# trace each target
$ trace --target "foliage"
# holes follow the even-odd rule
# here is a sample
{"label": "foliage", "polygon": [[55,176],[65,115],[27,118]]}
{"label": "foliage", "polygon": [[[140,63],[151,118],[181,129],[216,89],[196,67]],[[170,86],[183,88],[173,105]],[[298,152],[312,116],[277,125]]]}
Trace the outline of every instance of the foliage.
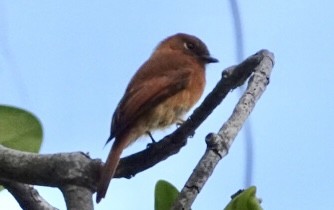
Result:
{"label": "foliage", "polygon": [[155,189],[155,210],[170,210],[173,204],[173,203],[179,194],[178,190],[173,185],[168,182],[163,180],[159,180],[156,184]]}
{"label": "foliage", "polygon": [[262,210],[262,208],[260,205],[260,201],[256,196],[256,187],[254,186],[252,186],[247,189],[242,191],[236,195],[232,196],[233,198],[230,202],[225,208],[224,210]]}

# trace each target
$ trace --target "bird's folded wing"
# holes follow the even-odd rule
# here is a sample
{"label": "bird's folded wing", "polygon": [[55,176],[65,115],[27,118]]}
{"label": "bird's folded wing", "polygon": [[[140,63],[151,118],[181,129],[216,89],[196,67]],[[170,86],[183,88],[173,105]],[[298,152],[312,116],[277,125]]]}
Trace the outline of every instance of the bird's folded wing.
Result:
{"label": "bird's folded wing", "polygon": [[183,69],[178,69],[173,71],[169,71],[168,74],[161,75],[153,77],[146,81],[144,81],[136,86],[131,88],[131,90],[127,90],[122,100],[118,106],[114,116],[113,117],[112,125],[111,129],[113,136],[122,135],[123,132],[127,132],[127,128],[131,127],[140,117],[146,114],[149,110],[154,108],[160,103],[184,89],[185,89],[189,82],[189,78],[191,73],[190,69],[185,68]]}

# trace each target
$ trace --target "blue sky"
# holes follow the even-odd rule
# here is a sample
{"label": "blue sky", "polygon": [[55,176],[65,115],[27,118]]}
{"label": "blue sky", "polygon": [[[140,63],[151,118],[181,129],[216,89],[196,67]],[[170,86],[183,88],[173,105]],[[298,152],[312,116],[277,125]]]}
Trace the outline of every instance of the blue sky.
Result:
{"label": "blue sky", "polygon": [[[129,80],[136,70],[149,56],[160,40],[179,31],[198,36],[206,43],[212,54],[221,61],[217,64],[211,64],[207,69],[207,86],[204,94],[208,93],[217,82],[223,69],[237,63],[233,22],[229,1],[101,1],[17,1],[1,0],[0,5],[0,90],[0,103],[19,107],[29,110],[39,117],[44,127],[44,141],[40,153],[49,153],[79,151],[89,152],[92,158],[106,158],[110,147],[103,148],[109,133],[111,116]],[[252,184],[257,186],[259,195],[263,200],[264,209],[330,209],[334,207],[334,189],[333,121],[334,117],[333,106],[334,27],[333,3],[328,0],[319,2],[298,0],[286,1],[261,1],[239,1],[244,37],[245,57],[265,48],[275,53],[276,62],[269,86],[252,113],[250,121],[254,136],[254,172]],[[238,99],[239,91],[233,91],[196,132],[196,136],[188,141],[187,146],[178,154],[129,180],[123,179],[112,180],[107,196],[95,209],[153,209],[153,190],[157,180],[166,179],[180,189],[205,150],[204,136],[208,133],[217,131],[230,114]],[[245,155],[245,136],[240,133],[226,158],[222,160],[193,205],[193,209],[222,209],[228,201],[231,194],[244,187]],[[52,204],[61,209],[66,209],[61,193],[56,189],[38,187],[40,194]],[[20,209],[10,194],[4,191],[0,193],[1,209]],[[125,150],[124,156],[144,149],[149,141],[144,139]],[[170,130],[154,133],[157,139],[167,134]]]}

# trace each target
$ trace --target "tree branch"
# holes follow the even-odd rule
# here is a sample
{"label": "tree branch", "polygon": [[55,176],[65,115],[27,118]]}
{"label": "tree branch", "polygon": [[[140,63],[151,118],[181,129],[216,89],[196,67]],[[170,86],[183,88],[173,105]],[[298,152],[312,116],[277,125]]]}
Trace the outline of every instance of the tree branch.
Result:
{"label": "tree branch", "polygon": [[21,207],[23,209],[45,210],[58,210],[58,209],[49,204],[44,198],[40,196],[37,190],[33,188],[33,186],[16,182],[5,180],[0,180],[0,182],[14,197]]}
{"label": "tree branch", "polygon": [[90,210],[94,209],[93,201],[92,196],[93,192],[87,188],[74,185],[66,185],[60,188],[64,196],[66,204],[68,210],[78,210],[76,209],[85,210]]}
{"label": "tree branch", "polygon": [[[274,63],[274,55],[268,51],[264,50],[257,53],[263,57],[263,59],[255,69],[254,75],[250,78],[247,89],[239,101],[230,117],[217,134],[209,134],[206,138],[207,148],[203,156],[189,178],[177,199],[172,209],[178,210],[179,209],[190,209],[191,206],[197,195],[201,190],[208,179],[213,172],[214,169],[220,160],[227,155],[228,151],[241,127],[255,106],[255,104],[265,90],[267,85],[269,84],[269,79]],[[233,74],[234,69],[229,69],[228,72]]]}
{"label": "tree branch", "polygon": [[60,187],[68,184],[82,186],[90,189],[94,191],[99,176],[100,162],[99,160],[93,160],[82,153],[78,152],[68,153],[63,153],[44,155],[19,151],[7,148],[0,145],[0,177],[3,179],[12,180],[23,183],[55,187]]}

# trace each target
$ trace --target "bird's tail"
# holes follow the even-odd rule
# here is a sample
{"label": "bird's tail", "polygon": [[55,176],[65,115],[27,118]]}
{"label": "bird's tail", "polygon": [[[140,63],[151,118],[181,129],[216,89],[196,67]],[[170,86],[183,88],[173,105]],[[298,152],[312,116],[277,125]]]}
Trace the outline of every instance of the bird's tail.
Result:
{"label": "bird's tail", "polygon": [[118,165],[122,152],[127,145],[127,143],[126,139],[122,139],[121,141],[115,141],[110,151],[106,162],[102,169],[99,182],[98,181],[97,190],[96,201],[98,204],[101,200],[101,199],[105,197],[109,184],[114,175]]}

